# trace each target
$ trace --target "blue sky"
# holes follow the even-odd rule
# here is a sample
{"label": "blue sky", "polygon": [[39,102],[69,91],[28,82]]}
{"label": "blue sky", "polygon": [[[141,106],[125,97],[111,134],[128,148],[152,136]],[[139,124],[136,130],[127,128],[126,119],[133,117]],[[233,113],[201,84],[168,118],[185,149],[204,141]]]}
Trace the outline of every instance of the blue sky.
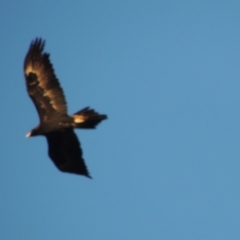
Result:
{"label": "blue sky", "polygon": [[[24,1],[5,1],[0,4],[1,56],[0,61],[1,73],[1,114],[0,227],[0,238],[25,240],[62,239],[120,240],[124,239],[211,240],[240,239],[240,93],[240,1],[153,1]],[[107,113],[110,118],[93,131],[76,131],[82,146],[85,159],[93,180],[80,176],[62,173],[56,169],[48,157],[46,140],[42,137],[25,139],[25,134],[38,124],[38,115],[26,92],[23,74],[23,60],[30,43],[36,36],[46,39],[46,51],[51,54],[51,59],[66,96],[70,114],[86,106],[90,106],[102,113]]]}

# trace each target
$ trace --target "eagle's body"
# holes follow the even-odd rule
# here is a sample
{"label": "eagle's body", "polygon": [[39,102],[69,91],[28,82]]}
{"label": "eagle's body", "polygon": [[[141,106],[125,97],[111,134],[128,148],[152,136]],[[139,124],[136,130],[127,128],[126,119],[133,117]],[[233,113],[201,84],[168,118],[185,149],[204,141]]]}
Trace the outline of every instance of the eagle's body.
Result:
{"label": "eagle's body", "polygon": [[70,117],[67,113],[67,106],[63,91],[55,74],[49,58],[49,54],[43,52],[45,43],[43,40],[36,38],[31,44],[24,62],[24,72],[28,94],[31,98],[38,112],[40,120],[40,124],[28,133],[26,137],[41,135],[45,136],[47,139],[49,156],[60,171],[84,175],[90,177],[88,170],[82,157],[82,151],[77,137],[74,132],[74,128],[94,129],[98,123],[107,118],[107,115],[102,115],[87,107],[77,112]]}

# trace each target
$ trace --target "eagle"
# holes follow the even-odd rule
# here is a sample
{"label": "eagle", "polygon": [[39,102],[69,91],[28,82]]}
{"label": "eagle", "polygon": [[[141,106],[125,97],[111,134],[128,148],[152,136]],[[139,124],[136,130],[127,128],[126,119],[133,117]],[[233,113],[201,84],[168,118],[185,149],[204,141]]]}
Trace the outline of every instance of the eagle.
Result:
{"label": "eagle", "polygon": [[55,74],[53,66],[50,60],[50,54],[45,52],[44,53],[45,39],[37,38],[31,42],[29,49],[25,57],[24,64],[24,73],[27,91],[35,106],[39,116],[39,125],[27,133],[26,137],[37,136],[46,136],[48,147],[48,154],[55,165],[60,171],[70,173],[81,175],[91,178],[83,157],[83,153],[78,139],[74,131],[74,128],[83,129],[93,129],[103,120],[107,119],[107,115],[103,114],[100,114],[93,109],[86,107],[72,115],[68,115],[67,110],[67,106],[64,94],[59,82]]}

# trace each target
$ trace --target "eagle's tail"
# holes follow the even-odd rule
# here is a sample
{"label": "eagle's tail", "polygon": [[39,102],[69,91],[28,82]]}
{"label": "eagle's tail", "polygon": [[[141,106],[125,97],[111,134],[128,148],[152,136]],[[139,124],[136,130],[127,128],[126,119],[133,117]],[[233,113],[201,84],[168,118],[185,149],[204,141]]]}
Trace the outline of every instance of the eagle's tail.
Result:
{"label": "eagle's tail", "polygon": [[72,115],[72,116],[74,123],[74,127],[77,128],[92,129],[96,127],[101,121],[107,119],[107,115],[101,114],[98,113],[88,107],[85,108],[79,111]]}

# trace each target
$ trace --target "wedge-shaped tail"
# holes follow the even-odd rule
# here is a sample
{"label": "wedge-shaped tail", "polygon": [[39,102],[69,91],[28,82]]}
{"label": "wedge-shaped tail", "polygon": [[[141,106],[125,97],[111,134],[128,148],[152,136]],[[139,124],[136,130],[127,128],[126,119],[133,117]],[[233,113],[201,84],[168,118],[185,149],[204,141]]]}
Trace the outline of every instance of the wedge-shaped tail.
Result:
{"label": "wedge-shaped tail", "polygon": [[72,115],[72,117],[74,121],[74,127],[77,128],[89,129],[93,129],[103,120],[107,119],[107,117],[106,115],[97,113],[96,111],[88,107],[85,108],[79,111]]}

